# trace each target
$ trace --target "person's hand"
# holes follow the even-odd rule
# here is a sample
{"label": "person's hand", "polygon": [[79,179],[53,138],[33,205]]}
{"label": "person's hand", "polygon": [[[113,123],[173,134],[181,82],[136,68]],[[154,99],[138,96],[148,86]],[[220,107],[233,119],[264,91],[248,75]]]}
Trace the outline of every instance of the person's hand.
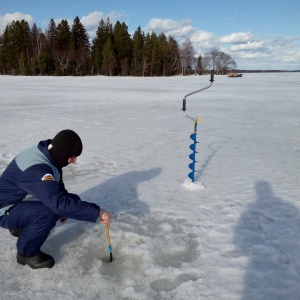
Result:
{"label": "person's hand", "polygon": [[99,218],[101,223],[106,224],[110,222],[111,214],[108,212],[102,209],[100,209]]}
{"label": "person's hand", "polygon": [[60,217],[60,221],[63,225],[68,219],[67,217],[62,217],[61,219]]}

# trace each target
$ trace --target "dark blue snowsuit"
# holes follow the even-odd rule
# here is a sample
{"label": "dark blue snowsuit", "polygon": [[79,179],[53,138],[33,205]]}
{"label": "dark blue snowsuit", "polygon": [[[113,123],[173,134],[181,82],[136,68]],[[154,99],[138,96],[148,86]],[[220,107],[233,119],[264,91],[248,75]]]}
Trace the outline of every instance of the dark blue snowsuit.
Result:
{"label": "dark blue snowsuit", "polygon": [[100,210],[99,206],[88,202],[82,201],[78,195],[70,193],[65,189],[62,179],[62,169],[56,165],[49,154],[48,145],[51,140],[46,140],[41,142],[36,146],[32,147],[19,154],[7,167],[0,178],[0,227],[11,229],[20,229],[21,232],[17,242],[17,250],[22,255],[34,255],[39,252],[41,247],[47,238],[51,230],[62,216],[83,221],[95,222],[98,218]]}

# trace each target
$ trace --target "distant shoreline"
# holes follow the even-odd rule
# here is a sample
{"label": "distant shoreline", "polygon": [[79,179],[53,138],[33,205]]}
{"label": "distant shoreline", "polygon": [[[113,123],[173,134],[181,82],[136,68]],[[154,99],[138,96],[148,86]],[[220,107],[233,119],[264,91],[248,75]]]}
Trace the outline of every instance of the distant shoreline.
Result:
{"label": "distant shoreline", "polygon": [[293,71],[285,70],[236,70],[233,72],[240,73],[277,73],[281,72],[279,73],[286,72],[300,72],[300,70],[291,70]]}

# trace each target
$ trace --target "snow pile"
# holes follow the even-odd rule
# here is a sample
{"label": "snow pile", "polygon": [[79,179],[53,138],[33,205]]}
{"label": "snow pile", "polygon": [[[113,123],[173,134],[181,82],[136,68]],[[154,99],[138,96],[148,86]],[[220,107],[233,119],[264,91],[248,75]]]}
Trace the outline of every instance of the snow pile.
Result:
{"label": "snow pile", "polygon": [[182,185],[183,188],[190,191],[195,191],[200,190],[204,188],[203,184],[200,182],[194,181],[193,183],[190,179],[186,179]]}

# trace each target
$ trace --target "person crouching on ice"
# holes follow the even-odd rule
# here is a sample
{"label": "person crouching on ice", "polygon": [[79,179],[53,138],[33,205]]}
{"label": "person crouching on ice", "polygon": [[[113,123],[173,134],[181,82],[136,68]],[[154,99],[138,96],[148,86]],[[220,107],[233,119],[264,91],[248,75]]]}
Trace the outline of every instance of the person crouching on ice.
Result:
{"label": "person crouching on ice", "polygon": [[12,235],[18,237],[17,244],[17,262],[22,265],[29,265],[32,269],[47,268],[52,268],[55,262],[53,257],[39,250],[46,240],[50,232],[55,227],[57,220],[69,218],[83,221],[96,222],[99,217],[101,223],[105,224],[110,222],[110,213],[101,208],[97,204],[82,201],[78,195],[70,193],[66,190],[62,178],[62,168],[71,163],[76,163],[76,159],[82,153],[82,143],[80,138],[74,131],[68,129],[60,131],[52,140],[40,141],[38,145],[32,147],[17,155],[4,171],[0,179],[0,227],[9,229]]}

